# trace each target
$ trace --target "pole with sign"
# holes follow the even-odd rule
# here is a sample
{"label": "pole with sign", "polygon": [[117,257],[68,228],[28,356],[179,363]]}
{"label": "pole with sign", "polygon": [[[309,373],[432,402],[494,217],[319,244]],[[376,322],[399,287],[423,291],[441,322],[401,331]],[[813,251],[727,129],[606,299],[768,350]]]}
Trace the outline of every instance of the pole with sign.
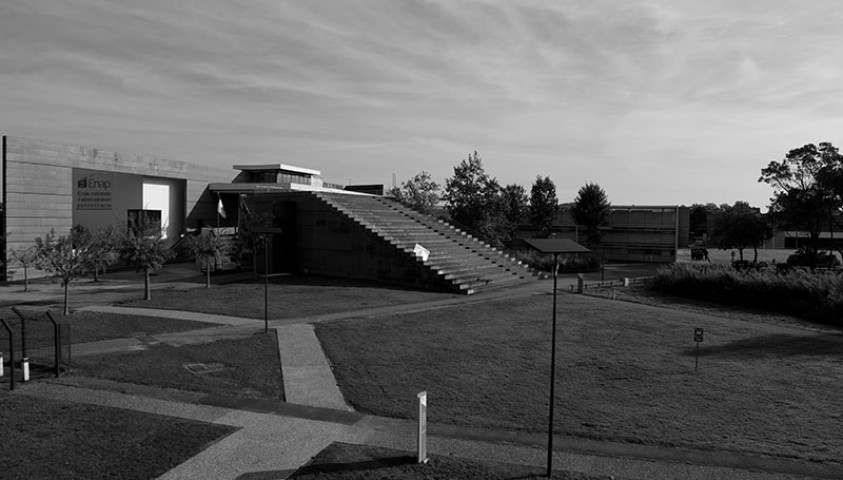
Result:
{"label": "pole with sign", "polygon": [[418,463],[427,463],[428,459],[427,454],[427,417],[426,413],[427,407],[427,391],[423,391],[417,394],[418,400],[418,452],[417,459]]}
{"label": "pole with sign", "polygon": [[696,343],[696,350],[695,369],[695,373],[698,372],[699,344],[703,341],[704,329],[702,328],[695,328],[694,333],[694,340]]}

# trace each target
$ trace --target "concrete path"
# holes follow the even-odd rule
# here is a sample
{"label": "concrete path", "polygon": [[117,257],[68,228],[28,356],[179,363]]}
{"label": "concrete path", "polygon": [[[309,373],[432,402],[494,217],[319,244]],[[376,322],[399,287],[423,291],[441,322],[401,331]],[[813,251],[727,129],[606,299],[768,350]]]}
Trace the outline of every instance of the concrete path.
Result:
{"label": "concrete path", "polygon": [[105,305],[93,305],[80,308],[77,310],[109,313],[147,316],[152,316],[160,318],[164,318],[195,321],[223,325],[256,325],[258,321],[254,319],[194,312],[158,309],[152,309],[132,307],[120,307]]}
{"label": "concrete path", "polygon": [[276,329],[284,383],[284,388],[286,401],[290,403],[343,410],[352,410],[346,403],[340,391],[328,361],[316,336],[312,325],[306,324],[299,324],[279,327]]}

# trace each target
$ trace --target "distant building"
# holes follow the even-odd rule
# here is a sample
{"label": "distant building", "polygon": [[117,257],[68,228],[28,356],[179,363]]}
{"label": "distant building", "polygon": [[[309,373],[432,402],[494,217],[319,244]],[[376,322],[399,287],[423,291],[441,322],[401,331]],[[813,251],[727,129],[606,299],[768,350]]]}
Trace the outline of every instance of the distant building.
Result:
{"label": "distant building", "polygon": [[[612,205],[609,225],[603,229],[604,233],[602,245],[591,248],[595,255],[604,256],[610,261],[623,261],[664,263],[676,261],[676,250],[688,247],[689,208],[680,206],[622,206]],[[563,204],[553,224],[553,232],[557,237],[570,239],[585,245],[585,234],[583,227],[576,225],[570,213],[571,204]],[[531,238],[538,229],[527,223],[521,223],[517,233],[518,238]]]}

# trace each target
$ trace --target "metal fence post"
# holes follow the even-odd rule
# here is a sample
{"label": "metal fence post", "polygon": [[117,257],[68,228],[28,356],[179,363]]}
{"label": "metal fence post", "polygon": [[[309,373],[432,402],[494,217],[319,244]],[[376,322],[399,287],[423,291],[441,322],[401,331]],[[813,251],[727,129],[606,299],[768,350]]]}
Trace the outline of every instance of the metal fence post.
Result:
{"label": "metal fence post", "polygon": [[55,376],[59,378],[60,372],[60,359],[61,355],[60,346],[61,339],[60,332],[60,328],[58,323],[55,319],[51,312],[47,310],[46,314],[49,319],[53,324],[54,338],[54,352],[55,356],[54,361]]}
{"label": "metal fence post", "polygon": [[14,367],[14,336],[12,330],[6,321],[2,318],[0,318],[0,321],[7,331],[9,335],[10,370],[10,390],[15,390]]}

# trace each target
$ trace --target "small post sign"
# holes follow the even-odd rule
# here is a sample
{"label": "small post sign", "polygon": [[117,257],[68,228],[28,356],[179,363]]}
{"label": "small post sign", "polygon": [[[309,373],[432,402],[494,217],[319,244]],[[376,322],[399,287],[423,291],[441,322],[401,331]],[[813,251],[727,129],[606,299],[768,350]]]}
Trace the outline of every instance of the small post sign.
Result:
{"label": "small post sign", "polygon": [[417,394],[418,400],[418,452],[417,459],[418,463],[427,463],[428,459],[427,454],[427,420],[426,416],[427,404],[427,391],[423,391]]}
{"label": "small post sign", "polygon": [[699,346],[700,343],[703,342],[704,332],[704,328],[695,328],[694,333],[694,340],[696,343],[696,349],[695,368],[695,372],[698,372]]}

